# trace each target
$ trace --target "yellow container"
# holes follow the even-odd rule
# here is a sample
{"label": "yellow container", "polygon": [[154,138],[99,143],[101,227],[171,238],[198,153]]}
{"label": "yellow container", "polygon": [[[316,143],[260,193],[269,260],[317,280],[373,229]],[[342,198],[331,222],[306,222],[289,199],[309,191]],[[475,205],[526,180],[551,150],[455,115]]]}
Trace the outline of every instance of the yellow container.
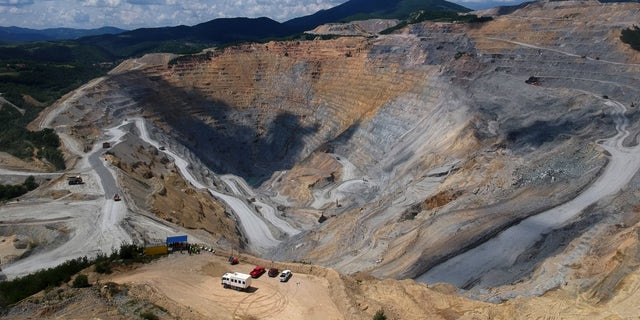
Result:
{"label": "yellow container", "polygon": [[161,245],[159,246],[155,246],[145,247],[144,252],[145,255],[148,256],[155,255],[159,255],[168,254],[168,247],[165,245]]}

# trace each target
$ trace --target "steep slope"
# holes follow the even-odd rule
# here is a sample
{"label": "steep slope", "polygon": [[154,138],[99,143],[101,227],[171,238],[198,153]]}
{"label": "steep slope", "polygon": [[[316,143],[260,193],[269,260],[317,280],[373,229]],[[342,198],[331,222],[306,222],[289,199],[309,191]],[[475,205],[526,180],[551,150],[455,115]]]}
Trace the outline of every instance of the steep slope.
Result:
{"label": "steep slope", "polygon": [[[277,260],[311,261],[347,273],[366,271],[380,278],[414,278],[445,261],[477,246],[518,222],[572,200],[595,183],[615,156],[601,143],[617,134],[626,134],[620,150],[633,152],[638,129],[637,120],[639,55],[618,40],[621,29],[632,25],[640,16],[639,4],[599,4],[591,2],[565,1],[532,4],[484,24],[419,23],[390,35],[241,45],[171,60],[169,56],[149,56],[124,63],[90,89],[55,124],[77,126],[89,123],[104,127],[121,118],[141,114],[155,123],[157,139],[194,159],[194,175],[212,188],[225,189],[218,175],[233,173],[256,187],[256,195],[246,195],[247,204],[256,198],[275,205],[278,215],[306,232],[281,237],[282,243],[269,252],[256,252]],[[569,282],[584,292],[594,283],[578,279],[595,279],[605,291],[619,285],[634,267],[638,252],[631,249],[614,259],[617,248],[633,248],[638,227],[636,171],[630,171],[621,190],[594,201],[521,253],[498,280],[469,294],[486,299],[502,299],[524,294],[541,293]],[[598,278],[596,270],[616,270],[614,278]],[[593,261],[600,253],[609,258],[607,267]],[[496,286],[499,293],[484,290]]]}

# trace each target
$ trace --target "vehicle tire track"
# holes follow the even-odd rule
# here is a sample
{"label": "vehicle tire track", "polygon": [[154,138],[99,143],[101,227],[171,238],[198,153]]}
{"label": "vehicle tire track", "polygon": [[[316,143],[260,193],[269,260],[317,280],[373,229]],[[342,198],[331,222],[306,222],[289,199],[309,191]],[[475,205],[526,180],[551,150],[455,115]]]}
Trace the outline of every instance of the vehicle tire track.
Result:
{"label": "vehicle tire track", "polygon": [[245,316],[254,315],[259,315],[261,319],[269,318],[273,318],[285,310],[289,303],[288,297],[280,292],[277,288],[270,284],[262,283],[261,286],[260,291],[264,291],[264,293],[253,293],[239,301],[234,310],[233,315],[233,319],[240,319]]}

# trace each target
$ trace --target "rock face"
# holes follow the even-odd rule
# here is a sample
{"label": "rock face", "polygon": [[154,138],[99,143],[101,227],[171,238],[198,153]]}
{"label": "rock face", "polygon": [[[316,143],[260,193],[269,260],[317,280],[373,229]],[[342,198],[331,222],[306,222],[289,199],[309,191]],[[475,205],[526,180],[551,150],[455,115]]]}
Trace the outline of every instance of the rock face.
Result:
{"label": "rock face", "polygon": [[[71,103],[70,121],[105,121],[140,112],[155,123],[158,136],[169,144],[185,146],[184,152],[196,156],[208,169],[201,174],[232,174],[242,177],[278,207],[279,213],[305,231],[265,254],[275,259],[312,261],[347,273],[367,271],[380,278],[415,278],[436,265],[483,242],[517,222],[572,199],[594,181],[607,163],[608,155],[595,141],[616,135],[617,106],[627,106],[625,116],[631,119],[629,145],[634,144],[638,111],[630,106],[640,104],[640,55],[619,41],[620,30],[639,21],[640,5],[633,3],[606,4],[567,1],[532,4],[482,24],[420,23],[389,35],[239,45],[188,57],[150,56],[127,62]],[[615,236],[638,230],[637,202],[630,196],[639,190],[635,179],[618,194],[596,203],[566,225],[557,236],[549,236],[519,260],[523,270],[502,285],[531,276],[533,287],[541,261],[559,254],[576,254],[586,260],[598,250],[609,253],[624,242]],[[595,273],[590,264],[582,268],[562,267],[563,281]],[[590,249],[575,253],[576,240]],[[318,224],[321,215],[329,219]]]}

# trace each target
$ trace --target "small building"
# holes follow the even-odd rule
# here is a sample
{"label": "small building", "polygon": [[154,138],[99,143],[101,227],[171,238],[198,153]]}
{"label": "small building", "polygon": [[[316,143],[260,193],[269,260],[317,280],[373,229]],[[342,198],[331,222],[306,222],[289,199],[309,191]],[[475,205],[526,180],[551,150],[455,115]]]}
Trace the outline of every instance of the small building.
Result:
{"label": "small building", "polygon": [[188,241],[188,236],[186,235],[180,235],[182,236],[177,236],[167,237],[166,240],[166,244],[169,245],[177,243],[187,243]]}
{"label": "small building", "polygon": [[166,240],[166,245],[169,249],[170,252],[180,251],[184,250],[188,250],[188,239],[187,235],[183,235],[179,236],[175,236],[167,237]]}

